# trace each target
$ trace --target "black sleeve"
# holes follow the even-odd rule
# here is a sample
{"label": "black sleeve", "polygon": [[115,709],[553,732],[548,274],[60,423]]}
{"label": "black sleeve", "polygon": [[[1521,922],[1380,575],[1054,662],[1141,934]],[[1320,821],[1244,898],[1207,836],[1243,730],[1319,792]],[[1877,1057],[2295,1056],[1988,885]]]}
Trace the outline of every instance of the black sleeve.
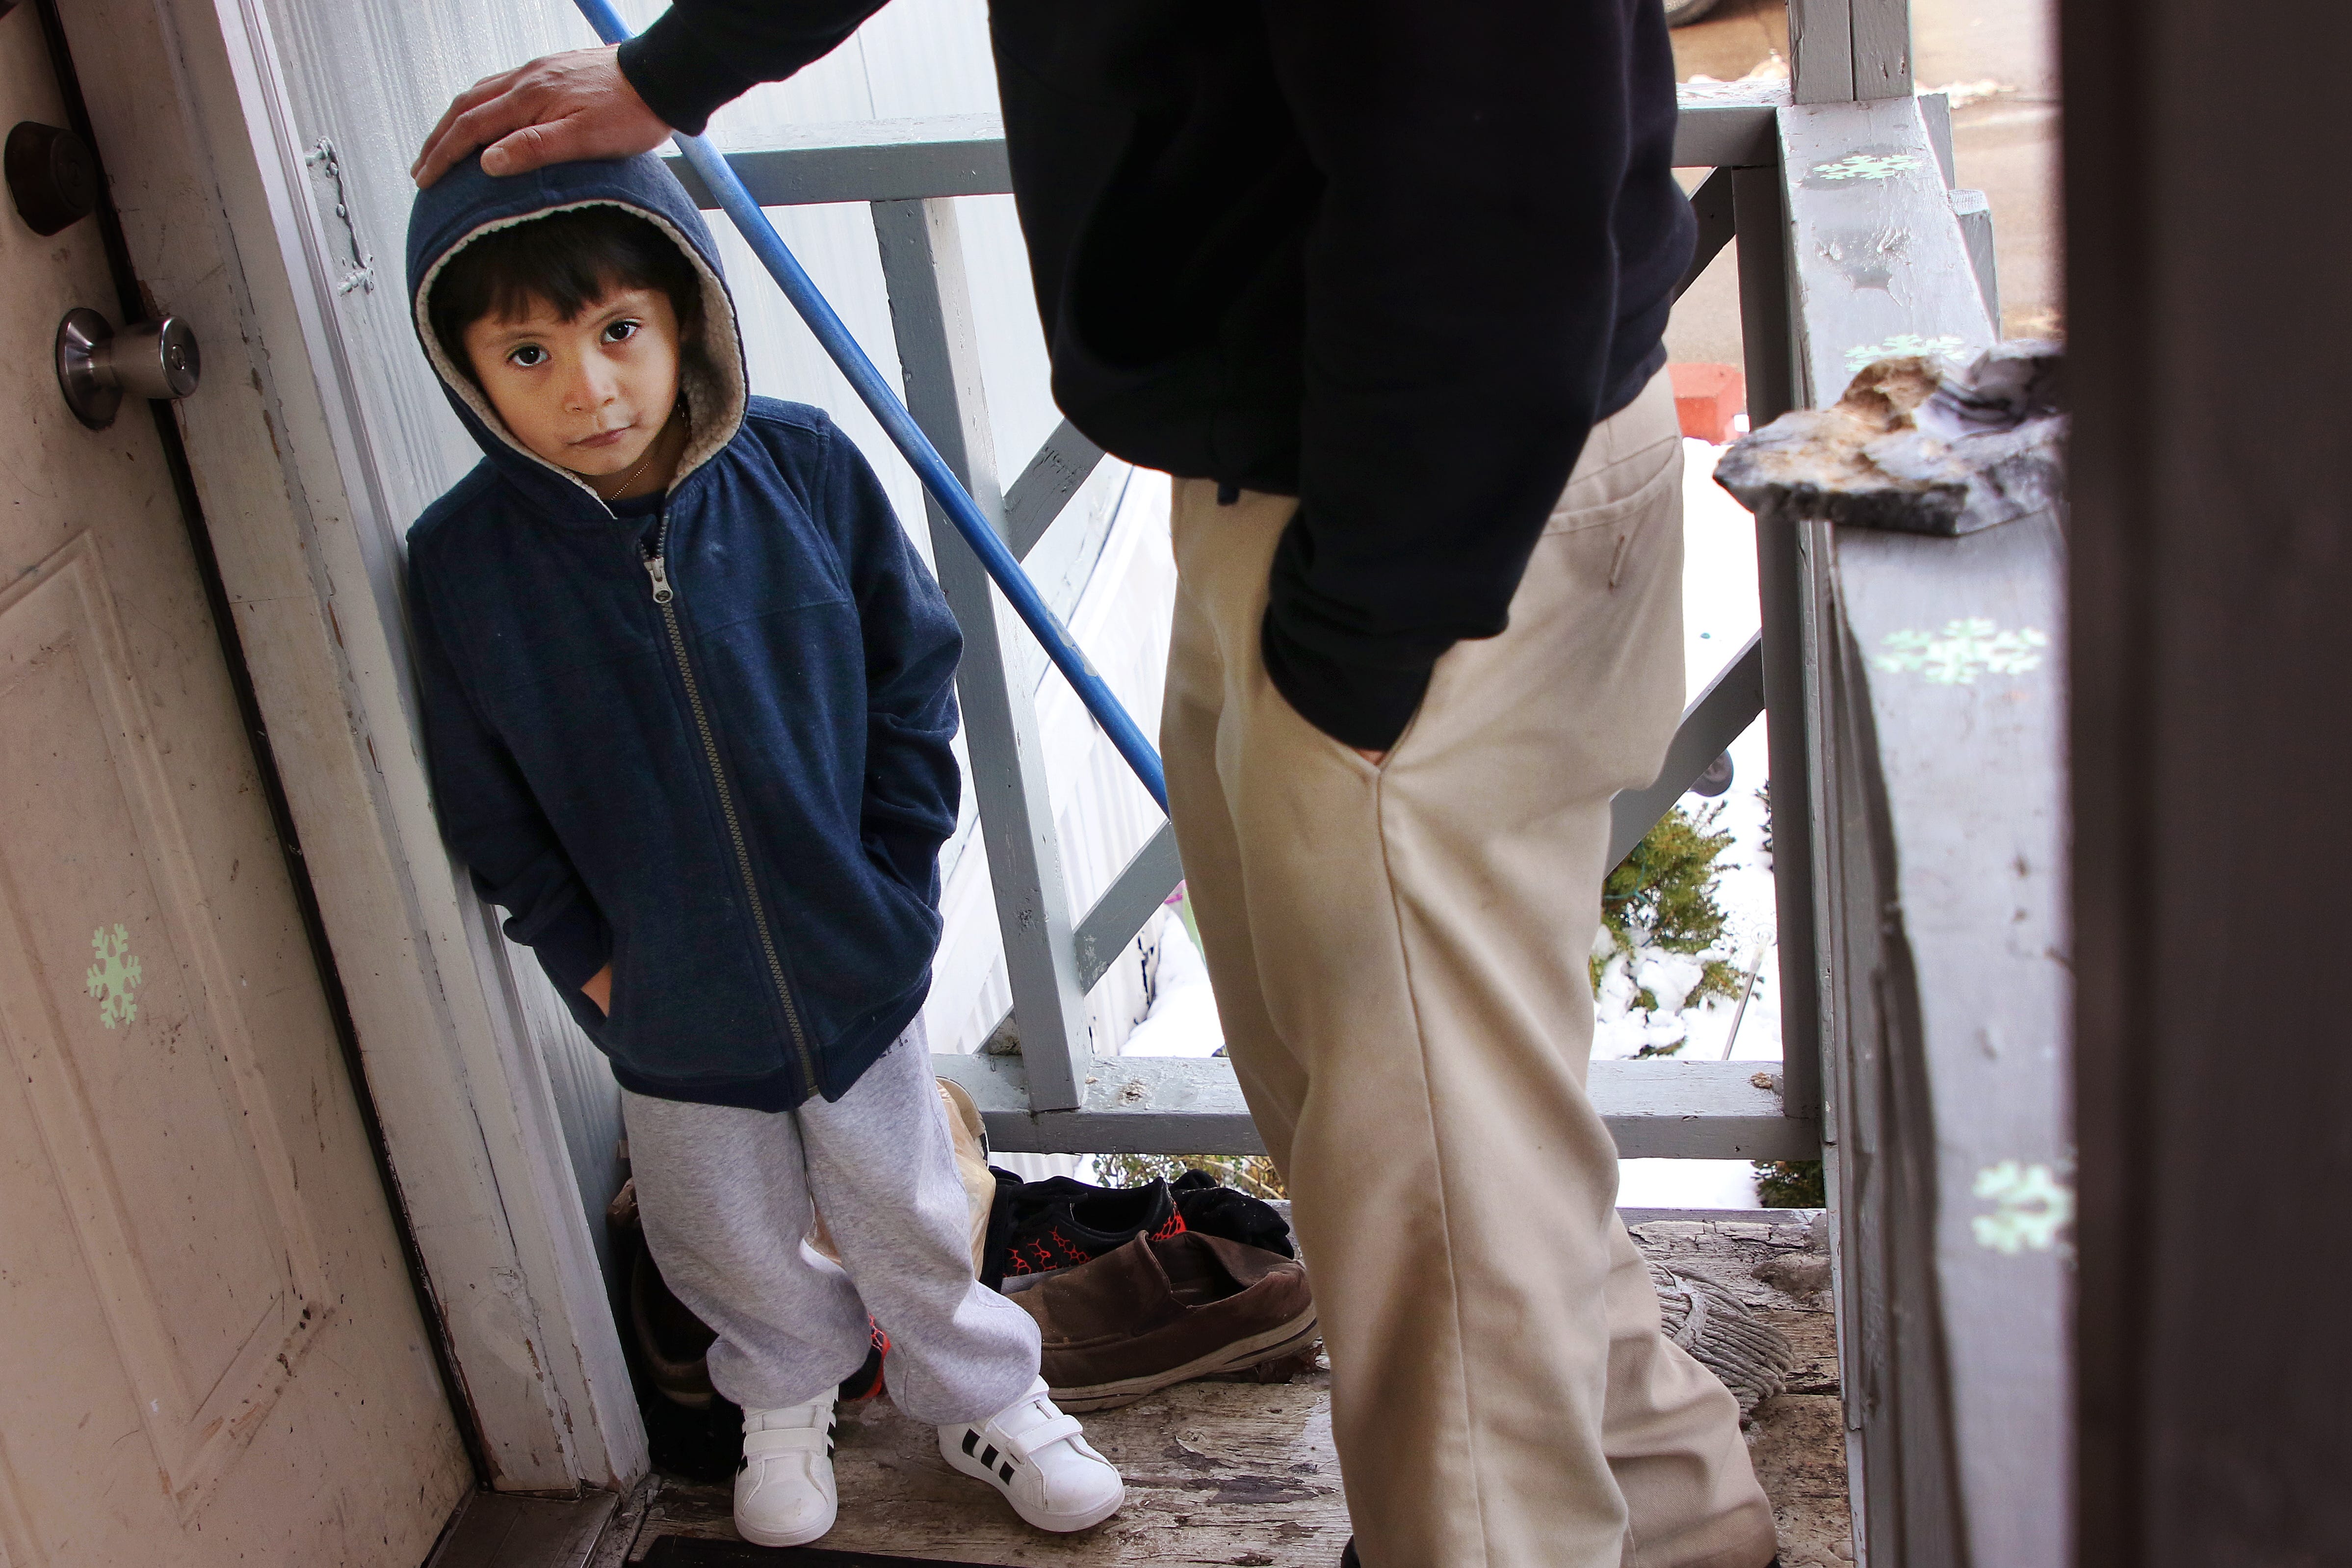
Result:
{"label": "black sleeve", "polygon": [[1305,718],[1342,742],[1378,750],[1393,744],[1421,701],[1433,663],[1454,641],[1499,634],[1528,560],[1607,395],[1621,279],[1614,212],[1628,174],[1636,111],[1672,106],[1672,74],[1640,29],[1655,0],[1578,0],[1472,6],[1299,0],[1265,7],[1274,68],[1326,190],[1307,243],[1300,510],[1276,551],[1262,642],[1270,677]]}
{"label": "black sleeve", "polygon": [[761,82],[782,80],[838,46],[883,4],[883,0],[675,0],[670,9],[642,33],[619,47],[618,61],[622,73],[656,115],[674,129],[688,134],[701,134],[712,111]]}

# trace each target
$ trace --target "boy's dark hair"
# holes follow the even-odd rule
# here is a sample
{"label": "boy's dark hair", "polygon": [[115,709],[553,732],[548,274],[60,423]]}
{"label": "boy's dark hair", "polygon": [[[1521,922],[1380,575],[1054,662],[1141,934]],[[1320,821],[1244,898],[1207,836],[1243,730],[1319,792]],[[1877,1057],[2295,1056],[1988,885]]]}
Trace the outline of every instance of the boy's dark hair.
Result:
{"label": "boy's dark hair", "polygon": [[462,373],[475,379],[463,338],[468,326],[487,317],[514,319],[528,313],[533,298],[543,300],[567,322],[618,288],[658,289],[668,297],[678,319],[682,344],[698,344],[702,306],[702,279],[677,243],[647,219],[611,204],[563,209],[501,228],[465,244],[435,278],[427,303],[428,319],[441,347]]}

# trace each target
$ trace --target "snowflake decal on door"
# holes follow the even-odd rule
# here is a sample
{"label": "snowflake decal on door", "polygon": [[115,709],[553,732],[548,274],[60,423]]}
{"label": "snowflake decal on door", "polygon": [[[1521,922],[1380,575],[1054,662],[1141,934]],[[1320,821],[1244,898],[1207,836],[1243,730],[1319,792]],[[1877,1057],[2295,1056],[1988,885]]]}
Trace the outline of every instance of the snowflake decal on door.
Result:
{"label": "snowflake decal on door", "polygon": [[1974,684],[1980,674],[2015,675],[2039,668],[2050,637],[2042,630],[2030,627],[2004,630],[1990,618],[1970,617],[1948,621],[1939,634],[1920,630],[1896,631],[1883,639],[1889,651],[1874,656],[1873,664],[1889,673],[1916,673],[1932,681],[1944,684]]}
{"label": "snowflake decal on door", "polygon": [[1828,181],[1867,180],[1883,180],[1920,168],[1924,161],[1916,155],[1906,153],[1878,154],[1854,153],[1832,162],[1814,165],[1811,172]]}
{"label": "snowflake decal on door", "polygon": [[2028,1248],[2045,1251],[2056,1246],[2059,1233],[2074,1218],[2074,1196],[2071,1189],[2059,1181],[2049,1165],[2005,1160],[1979,1173],[1973,1183],[1974,1196],[1994,1202],[1995,1213],[1974,1216],[1970,1225],[1978,1245],[2012,1257]]}
{"label": "snowflake decal on door", "polygon": [[89,994],[100,1001],[99,1014],[103,1026],[110,1029],[137,1018],[136,988],[142,983],[142,962],[129,952],[127,929],[118,922],[110,933],[102,928],[93,933],[91,945],[98,957],[86,973],[86,987]]}

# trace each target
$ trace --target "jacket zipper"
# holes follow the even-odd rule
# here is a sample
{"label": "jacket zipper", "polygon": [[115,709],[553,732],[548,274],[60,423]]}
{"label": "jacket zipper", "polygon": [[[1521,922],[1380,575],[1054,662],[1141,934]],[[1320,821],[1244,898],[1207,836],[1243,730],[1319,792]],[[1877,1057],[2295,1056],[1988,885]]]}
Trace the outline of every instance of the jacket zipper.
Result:
{"label": "jacket zipper", "polygon": [[772,983],[781,999],[809,1092],[820,1092],[821,1084],[756,882],[751,857],[707,709],[701,699],[675,605],[676,594],[666,569],[665,553],[669,518],[666,510],[661,515],[652,552],[642,561],[651,583],[653,601],[660,613],[683,683],[731,842],[740,873]]}

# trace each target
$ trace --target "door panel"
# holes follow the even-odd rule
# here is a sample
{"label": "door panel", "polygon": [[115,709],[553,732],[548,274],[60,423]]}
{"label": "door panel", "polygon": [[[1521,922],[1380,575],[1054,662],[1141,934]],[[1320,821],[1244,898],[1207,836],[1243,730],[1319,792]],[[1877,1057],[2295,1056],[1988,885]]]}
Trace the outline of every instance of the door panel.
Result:
{"label": "door panel", "polygon": [[[472,1479],[366,1139],[152,419],[132,402],[107,431],[87,431],[68,412],[48,366],[58,318],[76,304],[119,315],[94,217],[43,240],[0,203],[0,409],[12,437],[0,450],[0,1558],[7,1565],[418,1563]],[[0,17],[0,131],[22,120],[66,123],[34,7]],[[106,145],[110,163],[140,149]]]}
{"label": "door panel", "polygon": [[241,1087],[259,1085],[252,1038],[205,918],[195,864],[151,735],[142,733],[119,634],[88,533],[79,536],[0,601],[0,752],[16,764],[0,771],[0,820],[19,826],[0,845],[0,1023],[59,1187],[71,1196],[75,1227],[171,1491],[184,1499],[264,1415],[329,1308],[314,1246],[271,1106]]}

